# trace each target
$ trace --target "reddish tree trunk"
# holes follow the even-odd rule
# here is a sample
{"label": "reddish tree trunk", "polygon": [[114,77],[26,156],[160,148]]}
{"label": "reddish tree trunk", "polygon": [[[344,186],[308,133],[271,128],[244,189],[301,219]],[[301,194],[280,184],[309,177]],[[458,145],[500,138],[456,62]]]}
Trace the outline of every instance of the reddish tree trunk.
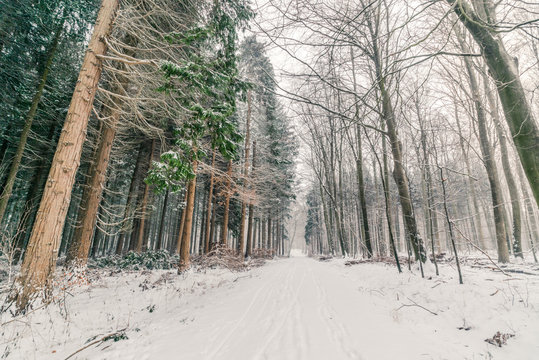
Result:
{"label": "reddish tree trunk", "polygon": [[185,215],[182,235],[181,240],[179,269],[177,270],[180,272],[187,270],[190,266],[190,252],[189,254],[191,235],[192,225],[194,205],[196,185],[196,175],[197,161],[194,161],[193,168],[195,172],[194,178],[189,181],[187,189],[187,193],[186,206],[184,211]]}
{"label": "reddish tree trunk", "polygon": [[47,183],[41,202],[18,280],[21,286],[17,299],[17,307],[19,311],[26,309],[32,296],[41,288],[49,285],[50,276],[55,269],[59,246],[77,170],[79,166],[82,148],[86,135],[86,130],[102,68],[101,61],[97,56],[105,54],[107,47],[103,40],[109,35],[119,4],[119,0],[103,0],[77,82],[56,152],[51,167]]}

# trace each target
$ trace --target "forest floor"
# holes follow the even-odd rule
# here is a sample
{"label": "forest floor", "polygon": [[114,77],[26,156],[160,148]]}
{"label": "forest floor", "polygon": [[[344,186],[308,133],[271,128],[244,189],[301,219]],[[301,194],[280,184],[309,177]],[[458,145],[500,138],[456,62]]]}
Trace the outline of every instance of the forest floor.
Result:
{"label": "forest floor", "polygon": [[[325,261],[302,257],[268,261],[264,266],[237,273],[224,269],[196,271],[180,276],[171,270],[128,272],[96,270],[81,277],[90,284],[72,286],[59,294],[63,297],[46,307],[38,308],[23,317],[2,314],[0,334],[0,359],[65,359],[76,352],[70,359],[232,359],[237,360],[250,359],[377,359],[536,359],[539,351],[539,270],[537,265],[523,264],[511,267],[507,277],[484,262],[469,261],[463,266],[464,284],[459,286],[454,265],[440,264],[440,277],[432,276],[433,268],[427,268],[428,278],[422,279],[417,269],[398,275],[393,265],[381,263],[363,263],[347,266],[342,258]],[[498,332],[511,335],[501,347],[487,343]]]}

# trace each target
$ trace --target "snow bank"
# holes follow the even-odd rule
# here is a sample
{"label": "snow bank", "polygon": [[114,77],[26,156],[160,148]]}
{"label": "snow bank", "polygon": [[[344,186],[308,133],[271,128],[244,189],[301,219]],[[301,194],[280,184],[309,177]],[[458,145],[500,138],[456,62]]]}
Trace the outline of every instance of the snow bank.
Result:
{"label": "snow bank", "polygon": [[[539,352],[539,270],[537,265],[519,264],[506,267],[507,277],[483,260],[468,259],[462,267],[465,285],[459,285],[456,270],[451,263],[440,264],[440,276],[434,276],[432,268],[428,267],[426,279],[422,279],[418,269],[407,270],[404,263],[404,273],[399,275],[393,265],[381,263],[364,263],[346,266],[344,258],[323,261],[299,256],[267,262],[265,266],[239,273],[216,269],[179,276],[173,271],[157,270],[136,272],[96,270],[90,273],[91,283],[70,288],[53,304],[19,318],[2,315],[0,355],[12,359],[63,359],[85,347],[71,359],[167,359],[218,360],[269,359],[282,360],[353,359],[372,360],[395,359],[514,359],[525,360],[537,359]],[[512,335],[502,347],[487,343],[497,332]],[[101,342],[106,335],[121,331]]]}
{"label": "snow bank", "polygon": [[[15,359],[64,359],[93,340],[124,329],[127,338],[139,333],[147,332],[152,323],[160,321],[174,315],[180,324],[190,322],[189,314],[185,310],[185,304],[192,303],[205,294],[214,292],[221,287],[229,286],[240,277],[247,276],[243,273],[232,273],[225,269],[214,269],[201,272],[193,271],[181,276],[173,270],[131,271],[120,271],[97,269],[88,271],[85,277],[90,279],[90,284],[78,286],[70,286],[64,291],[58,290],[55,294],[55,301],[47,307],[39,308],[25,316],[12,318],[8,313],[1,314],[0,345],[0,358]],[[94,358],[96,352],[128,339],[117,339],[112,338],[93,349],[84,350],[74,358],[79,359]]]}

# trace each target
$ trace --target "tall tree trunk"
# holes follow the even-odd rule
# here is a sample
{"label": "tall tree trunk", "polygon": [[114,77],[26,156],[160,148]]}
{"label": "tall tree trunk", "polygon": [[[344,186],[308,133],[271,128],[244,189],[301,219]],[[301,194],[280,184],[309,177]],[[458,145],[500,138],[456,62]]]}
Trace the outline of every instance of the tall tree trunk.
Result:
{"label": "tall tree trunk", "polygon": [[436,258],[435,243],[439,242],[433,228],[433,213],[432,209],[433,205],[432,182],[431,172],[429,166],[429,155],[427,151],[427,140],[422,117],[421,116],[418,102],[416,102],[416,109],[420,120],[421,144],[424,164],[422,165],[423,179],[426,189],[426,216],[425,221],[427,225],[427,230],[430,237],[432,257],[435,267],[436,275],[440,275]]}
{"label": "tall tree trunk", "polygon": [[266,223],[266,219],[263,217],[262,216],[260,220],[261,222],[261,230],[260,228],[261,234],[261,248],[266,249],[267,249],[267,242]]}
{"label": "tall tree trunk", "polygon": [[199,251],[202,255],[204,253],[204,249],[206,234],[205,228],[204,224],[206,224],[207,218],[208,196],[209,195],[207,191],[204,191],[202,202],[202,204],[206,207],[202,209],[201,229],[200,233],[199,246]]}
{"label": "tall tree trunk", "polygon": [[[244,194],[247,188],[247,187],[249,163],[250,149],[250,128],[252,109],[252,98],[251,91],[248,91],[247,98],[248,108],[247,113],[246,126],[245,149],[245,160],[243,172],[244,182],[242,186]],[[240,226],[238,246],[238,250],[239,254],[243,254],[244,249],[245,225],[246,207],[246,203],[243,199],[241,202],[241,211]]]}
{"label": "tall tree trunk", "polygon": [[216,233],[216,227],[217,207],[217,199],[214,195],[214,198],[212,204],[211,218],[210,231],[209,243],[208,245],[210,249],[214,246],[213,243]]}
{"label": "tall tree trunk", "polygon": [[[30,189],[26,196],[26,198],[23,213],[24,214],[17,227],[18,231],[15,237],[15,251],[14,260],[17,264],[21,259],[18,258],[22,255],[29,236],[29,231],[33,226],[36,216],[40,199],[45,185],[46,177],[49,172],[51,164],[47,161],[45,163],[40,163],[30,182]],[[50,126],[47,139],[51,139],[51,145],[56,146],[59,137],[55,135],[60,124],[55,123]],[[41,156],[48,159],[52,156],[53,149],[47,148]]]}
{"label": "tall tree trunk", "polygon": [[449,231],[452,247],[454,254],[458,272],[459,280],[459,284],[463,284],[463,281],[457,249],[453,232],[452,225],[447,204],[447,199],[445,183],[446,180],[443,175],[443,168],[438,165],[443,195],[443,200],[444,210]]}
{"label": "tall tree trunk", "polygon": [[[337,181],[334,171],[333,174],[333,193],[334,211],[336,220],[336,224],[342,253],[343,257],[349,255],[348,244],[346,237],[344,226],[343,202],[341,190],[342,183],[340,173],[339,176],[339,181]],[[341,167],[339,163],[337,170],[341,173]],[[340,163],[340,159],[338,162]]]}
{"label": "tall tree trunk", "polygon": [[195,191],[195,196],[194,205],[193,216],[192,227],[190,243],[191,244],[190,248],[190,252],[191,254],[195,254],[197,250],[196,245],[197,245],[198,219],[199,218],[200,192]]}
{"label": "tall tree trunk", "polygon": [[[521,82],[516,61],[506,50],[498,32],[489,26],[493,19],[483,19],[467,2],[460,0],[445,0],[452,5],[453,10],[479,46],[484,59],[489,69],[489,74],[495,81],[498,93],[511,134],[536,202],[539,206],[539,160],[539,128],[533,116],[533,111],[528,102]],[[485,1],[486,6],[492,6],[490,1]],[[495,18],[495,13],[490,15]]]}
{"label": "tall tree trunk", "polygon": [[389,139],[392,152],[394,165],[393,176],[397,186],[405,225],[415,257],[422,262],[426,262],[426,252],[420,235],[418,230],[410,194],[408,179],[404,169],[403,161],[402,146],[399,140],[397,130],[397,125],[389,92],[386,86],[386,82],[383,74],[381,53],[378,44],[378,30],[373,28],[372,20],[367,19],[370,30],[373,49],[373,59],[375,67],[376,79],[381,98],[382,108],[382,115],[387,127],[387,134]]}
{"label": "tall tree trunk", "polygon": [[124,212],[122,229],[117,243],[116,250],[116,255],[122,255],[125,245],[125,241],[132,229],[132,222],[133,213],[136,207],[137,195],[143,175],[143,165],[145,158],[145,149],[147,146],[147,142],[143,142],[139,147],[137,157],[130,184],[127,201],[125,207]]}
{"label": "tall tree trunk", "polygon": [[[390,244],[396,263],[399,274],[402,272],[399,260],[392,228],[393,228],[391,218],[391,211],[390,192],[388,188],[389,184],[388,179],[390,178],[387,174],[387,161],[384,165],[384,169],[382,174],[382,167],[380,163],[380,172],[383,190],[385,203],[385,210],[386,218],[388,229]],[[377,154],[376,157],[379,163],[379,161]]]}
{"label": "tall tree trunk", "polygon": [[214,172],[216,153],[215,149],[213,149],[212,152],[211,170],[210,175],[209,193],[207,201],[207,208],[205,228],[204,254],[210,252],[210,229],[211,223],[212,205],[213,201],[214,183]]}
{"label": "tall tree trunk", "polygon": [[[102,230],[98,226],[94,226],[94,231],[92,244],[89,256],[95,258],[98,253],[100,248],[103,248],[104,252],[106,248],[106,244],[107,240]],[[107,215],[108,218],[108,214],[106,215],[105,206],[106,206],[105,199],[106,198],[102,197],[97,217],[97,219],[102,219]],[[113,194],[111,201],[112,204],[116,204],[115,203],[116,194]],[[105,186],[108,188],[110,186],[110,179]],[[101,246],[100,242],[105,243]]]}
{"label": "tall tree trunk", "polygon": [[[182,210],[181,218],[180,221],[180,225],[177,239],[176,244],[176,248],[175,250],[177,254],[180,254],[181,247],[183,236],[183,232],[185,224],[186,212],[187,203],[188,199],[188,192],[186,188],[184,199],[184,207]],[[188,182],[187,187],[189,184]]]}
{"label": "tall tree trunk", "polygon": [[221,229],[221,239],[220,241],[221,245],[226,247],[227,245],[228,228],[229,216],[230,200],[232,193],[231,185],[232,169],[232,160],[229,160],[228,165],[227,172],[225,200],[224,206],[223,225]]}
{"label": "tall tree trunk", "polygon": [[281,215],[277,214],[275,226],[275,233],[276,247],[278,256],[282,256],[282,248],[281,235],[280,216]]}
{"label": "tall tree trunk", "polygon": [[272,251],[272,255],[274,255],[273,249],[272,234],[272,228],[271,211],[268,212],[267,225],[267,249],[271,249]]}
{"label": "tall tree trunk", "polygon": [[483,250],[487,250],[486,245],[485,238],[483,234],[480,207],[479,207],[474,184],[472,183],[471,172],[471,168],[468,153],[465,148],[463,135],[460,123],[460,116],[459,118],[456,102],[455,105],[455,117],[457,125],[459,136],[459,142],[462,154],[464,158],[465,163],[467,172],[466,180],[467,184],[471,197],[473,208],[474,214],[472,214],[472,218],[476,216],[476,221],[473,222],[476,228],[478,237],[478,244]]}
{"label": "tall tree trunk", "polygon": [[69,263],[75,260],[81,265],[85,265],[87,261],[94,228],[96,222],[98,209],[102,194],[105,181],[106,171],[108,164],[113,141],[115,134],[115,124],[110,125],[103,123],[102,130],[98,146],[91,162],[90,169],[86,186],[84,190],[79,210],[77,224],[68,252],[66,262]]}
{"label": "tall tree trunk", "polygon": [[140,252],[142,249],[142,242],[140,250],[138,250],[139,244],[139,236],[143,235],[145,226],[144,219],[147,204],[148,184],[145,183],[144,179],[148,172],[152,157],[153,140],[145,140],[143,151],[144,151],[141,166],[139,167],[138,182],[138,187],[136,190],[136,200],[132,215],[132,226],[131,233],[129,237],[129,245],[128,247],[129,251],[133,251]]}
{"label": "tall tree trunk", "polygon": [[485,90],[490,108],[492,118],[494,122],[500,144],[500,149],[502,157],[502,166],[508,187],[511,203],[513,226],[513,252],[516,257],[523,257],[521,240],[522,228],[520,201],[517,185],[512,172],[510,164],[508,147],[506,141],[506,137],[498,114],[498,110],[494,96],[489,87],[487,75],[483,75],[484,84]]}
{"label": "tall tree trunk", "polygon": [[19,312],[26,309],[32,297],[43,287],[48,287],[51,274],[55,269],[61,235],[64,225],[77,169],[79,165],[89,117],[102,68],[101,61],[98,57],[106,52],[106,43],[102,40],[109,36],[119,4],[119,0],[103,0],[82,66],[56,152],[51,167],[46,187],[41,202],[18,280],[21,286],[17,298],[17,308]]}
{"label": "tall tree trunk", "polygon": [[36,92],[33,98],[30,109],[26,116],[24,125],[16,151],[11,164],[9,172],[4,184],[0,198],[0,224],[4,216],[12,192],[16,177],[23,155],[26,144],[36,112],[42,96],[43,92],[58,45],[63,31],[64,21],[62,17],[61,23],[56,32],[52,41]]}
{"label": "tall tree trunk", "polygon": [[[116,134],[117,127],[121,113],[122,101],[119,97],[114,96],[106,101],[102,108],[101,114],[101,118],[106,119],[102,123],[101,132],[98,145],[91,164],[86,185],[79,210],[76,230],[71,241],[66,260],[68,263],[75,260],[82,265],[87,264],[88,253],[95,227],[99,205],[101,201],[113,142]],[[124,65],[120,63],[119,68],[121,71],[118,77],[118,82],[112,86],[112,93],[120,95],[126,95],[129,79],[121,73],[126,70]],[[130,36],[126,36],[126,43],[132,46],[136,44],[137,40]],[[134,50],[129,50],[126,54],[130,56],[134,54]]]}
{"label": "tall tree trunk", "polygon": [[423,154],[423,166],[421,166],[423,182],[426,194],[425,209],[425,221],[427,230],[427,234],[430,239],[433,263],[436,270],[436,275],[439,275],[438,264],[436,260],[436,244],[439,244],[438,234],[434,232],[434,219],[433,221],[434,213],[433,208],[432,179],[429,161],[429,154],[427,151],[427,135],[425,130],[425,126],[419,105],[419,100],[416,99],[415,104],[421,136],[421,147]]}
{"label": "tall tree trunk", "polygon": [[335,250],[333,232],[333,228],[332,223],[330,217],[331,212],[328,208],[329,206],[325,199],[323,186],[322,181],[320,177],[319,182],[321,199],[323,210],[324,220],[329,251],[332,255],[335,254]]}
{"label": "tall tree trunk", "polygon": [[371,236],[369,228],[369,222],[368,217],[367,204],[365,192],[365,187],[363,169],[363,162],[362,145],[360,127],[358,124],[356,128],[357,145],[358,149],[357,153],[356,168],[360,202],[361,212],[361,218],[364,232],[365,236],[365,246],[367,251],[367,255],[370,259],[373,253],[371,241]]}
{"label": "tall tree trunk", "polygon": [[418,230],[414,212],[413,211],[408,179],[403,166],[402,146],[398,138],[396,125],[392,105],[383,80],[380,78],[379,85],[382,97],[383,115],[386,121],[394,162],[393,176],[397,185],[403,215],[410,240],[416,259],[422,262],[426,262],[426,252],[420,235]]}
{"label": "tall tree trunk", "polygon": [[[254,206],[254,201],[253,196],[255,191],[253,182],[252,184],[251,182],[250,191],[249,213],[248,218],[248,227],[246,245],[246,250],[245,257],[250,258],[252,253],[253,241],[253,228]],[[250,178],[254,180],[254,176],[256,165],[256,141],[253,141],[252,168]]]}
{"label": "tall tree trunk", "polygon": [[256,227],[257,247],[258,250],[262,250],[264,249],[264,245],[262,241],[263,236],[262,235],[262,219],[260,216],[260,208],[258,212],[258,216],[255,220]]}
{"label": "tall tree trunk", "polygon": [[539,241],[539,229],[534,212],[534,203],[531,199],[526,185],[527,185],[521,166],[517,166],[517,171],[518,177],[520,181],[521,188],[524,198],[525,207],[528,217],[528,229],[530,244],[534,258],[535,262],[537,262],[534,244],[534,238],[536,243]]}
{"label": "tall tree trunk", "polygon": [[[468,74],[472,95],[477,117],[481,151],[483,156],[483,160],[486,170],[490,186],[495,225],[497,246],[498,250],[498,261],[504,263],[509,262],[509,256],[506,238],[506,232],[504,223],[503,202],[501,195],[501,189],[495,161],[493,157],[493,150],[490,145],[488,137],[486,113],[481,100],[478,83],[474,73],[472,62],[468,57],[464,57],[465,66]],[[458,40],[464,53],[467,49],[463,39],[457,31]]]}
{"label": "tall tree trunk", "polygon": [[169,198],[169,190],[167,189],[163,203],[162,211],[159,226],[157,241],[155,249],[160,250],[164,244],[163,240],[165,220],[166,217]]}
{"label": "tall tree trunk", "polygon": [[193,179],[189,180],[187,188],[186,201],[186,206],[184,210],[185,215],[182,234],[181,238],[180,255],[180,260],[179,265],[178,272],[182,272],[187,270],[190,266],[190,252],[189,254],[192,226],[194,205],[196,186],[196,176],[197,162],[196,159],[193,163],[193,170],[195,174]]}
{"label": "tall tree trunk", "polygon": [[[146,227],[147,210],[148,200],[150,196],[150,184],[143,182],[144,189],[143,194],[141,201],[141,205],[140,209],[141,215],[138,228],[138,233],[135,251],[140,253],[146,248],[144,241],[145,237]],[[149,154],[143,174],[143,178],[147,174],[148,170],[151,166],[152,160],[153,162],[156,143],[155,139],[151,140],[151,145]]]}

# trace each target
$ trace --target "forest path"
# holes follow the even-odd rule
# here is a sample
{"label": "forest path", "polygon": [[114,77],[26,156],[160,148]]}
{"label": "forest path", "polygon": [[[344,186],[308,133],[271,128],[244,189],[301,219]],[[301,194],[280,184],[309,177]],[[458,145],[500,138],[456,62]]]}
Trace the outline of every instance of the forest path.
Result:
{"label": "forest path", "polygon": [[[321,262],[311,258],[294,257],[267,261],[265,265],[245,272],[231,272],[224,268],[193,271],[179,277],[175,270],[133,271],[113,272],[103,269],[93,271],[92,284],[75,287],[62,302],[31,312],[21,321],[11,321],[0,330],[0,354],[4,353],[2,345],[7,346],[8,360],[61,360],[78,351],[70,360],[341,360],[455,360],[505,359],[536,360],[539,352],[539,278],[535,264],[511,264],[514,270],[523,270],[509,277],[488,268],[476,268],[463,263],[464,285],[459,285],[456,271],[452,263],[440,263],[440,276],[435,276],[432,264],[425,264],[426,277],[422,279],[418,267],[398,274],[395,265],[378,262],[369,262],[346,267],[344,258]],[[503,347],[497,347],[484,341],[497,333],[514,334]],[[125,336],[118,339],[88,344],[120,329],[125,329]]]}
{"label": "forest path", "polygon": [[[196,298],[178,311],[157,314],[141,333],[130,335],[129,340],[116,343],[103,354],[108,359],[118,358],[127,359],[132,352],[136,359],[168,359],[177,358],[198,360],[289,359],[389,359],[398,357],[403,348],[411,349],[420,358],[430,359],[439,357],[422,357],[437,348],[441,351],[449,350],[450,344],[444,344],[442,339],[427,339],[414,333],[412,323],[403,328],[392,312],[399,304],[392,293],[392,299],[382,298],[383,291],[362,287],[360,268],[326,263],[303,257],[275,261],[245,274],[240,273],[237,281],[209,291]],[[388,309],[387,300],[392,302]]]}

